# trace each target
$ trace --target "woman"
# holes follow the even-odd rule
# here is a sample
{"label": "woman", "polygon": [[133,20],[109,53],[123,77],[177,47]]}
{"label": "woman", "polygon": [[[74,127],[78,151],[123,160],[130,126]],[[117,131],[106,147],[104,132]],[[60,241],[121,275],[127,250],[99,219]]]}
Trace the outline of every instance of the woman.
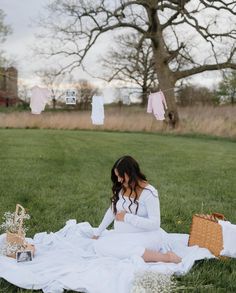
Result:
{"label": "woman", "polygon": [[[140,170],[138,163],[130,156],[124,156],[116,161],[111,171],[111,179],[113,183],[112,189],[113,195],[111,199],[111,206],[107,211],[101,223],[95,232],[93,239],[98,239],[94,246],[97,253],[104,256],[115,256],[121,258],[125,258],[134,255],[141,256],[145,262],[167,262],[178,263],[182,260],[175,253],[169,251],[165,253],[161,252],[163,245],[163,231],[160,227],[160,212],[158,194],[156,189],[148,183],[146,177]],[[114,230],[103,232],[114,220]]]}

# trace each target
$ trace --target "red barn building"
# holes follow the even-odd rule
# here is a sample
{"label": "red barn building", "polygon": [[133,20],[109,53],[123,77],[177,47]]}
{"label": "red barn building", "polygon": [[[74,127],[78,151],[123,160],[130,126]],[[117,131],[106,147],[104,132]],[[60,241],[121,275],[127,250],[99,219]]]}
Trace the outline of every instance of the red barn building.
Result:
{"label": "red barn building", "polygon": [[4,105],[7,107],[13,105],[15,105],[21,103],[21,101],[18,97],[18,73],[16,68],[12,67],[6,68],[2,68],[1,66],[0,71],[0,105]]}

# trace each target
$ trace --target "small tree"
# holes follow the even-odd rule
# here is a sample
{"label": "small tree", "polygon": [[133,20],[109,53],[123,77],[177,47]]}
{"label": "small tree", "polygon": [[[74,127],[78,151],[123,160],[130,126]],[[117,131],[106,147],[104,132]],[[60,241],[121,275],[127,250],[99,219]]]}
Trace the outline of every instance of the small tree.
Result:
{"label": "small tree", "polygon": [[[5,96],[6,92],[6,82],[5,84],[6,77],[6,73],[4,68],[2,67],[6,67],[9,65],[9,61],[5,58],[4,53],[4,51],[0,49],[0,94],[2,90],[2,95]],[[11,28],[7,25],[4,22],[5,15],[2,9],[0,9],[0,44],[1,44],[6,40],[7,34],[8,36],[11,32]],[[9,97],[6,97],[5,102],[6,100],[6,107],[10,106],[9,105]]]}
{"label": "small tree", "polygon": [[89,81],[82,79],[76,83],[75,87],[77,91],[78,101],[77,103],[80,110],[89,110],[91,107],[92,98],[94,94],[95,94],[97,90],[94,86],[94,85],[89,82]]}
{"label": "small tree", "polygon": [[[6,39],[6,38],[12,31],[10,27],[11,26],[5,25],[4,22],[5,15],[2,9],[0,9],[0,43],[3,43]],[[7,61],[3,54],[4,53],[1,49],[0,51],[0,67],[5,66],[5,64]]]}
{"label": "small tree", "polygon": [[50,69],[45,69],[36,71],[36,76],[37,74],[40,78],[42,83],[50,89],[51,89],[52,93],[53,110],[56,106],[56,100],[61,97],[60,84],[63,80],[65,78],[65,74],[64,73],[58,74],[58,70],[54,68],[48,68]]}
{"label": "small tree", "polygon": [[147,39],[143,39],[141,43],[139,42],[140,36],[136,33],[132,33],[134,34],[120,35],[115,38],[116,46],[107,52],[106,57],[101,59],[102,65],[104,69],[104,73],[105,77],[108,81],[114,80],[118,80],[126,82],[131,82],[136,84],[141,87],[142,91],[142,105],[147,105],[147,99],[148,93],[152,88],[157,88],[158,84],[157,73],[156,75],[154,64],[152,46],[151,41]]}
{"label": "small tree", "polygon": [[22,100],[23,106],[25,109],[29,107],[30,99],[30,90],[29,86],[24,83],[21,82],[19,85],[18,90],[18,97]]}
{"label": "small tree", "polygon": [[224,76],[223,80],[219,83],[219,86],[217,91],[216,94],[219,100],[223,102],[229,102],[233,105],[235,103],[236,99],[236,71],[233,71],[229,74]]}

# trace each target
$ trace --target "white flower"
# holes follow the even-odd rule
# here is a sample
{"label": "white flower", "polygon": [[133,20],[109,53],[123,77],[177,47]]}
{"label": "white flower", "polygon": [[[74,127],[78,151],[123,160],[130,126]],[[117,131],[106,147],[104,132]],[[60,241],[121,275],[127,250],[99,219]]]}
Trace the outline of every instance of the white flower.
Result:
{"label": "white flower", "polygon": [[147,271],[143,271],[141,272],[137,272],[135,275],[132,288],[131,293],[168,293],[173,291],[176,287],[176,283],[171,275],[158,273],[159,272]]}
{"label": "white flower", "polygon": [[[2,230],[5,232],[17,233],[18,232],[20,227],[20,223],[21,219],[24,221],[30,219],[29,213],[28,215],[27,213],[25,214],[21,213],[18,215],[15,214],[15,212],[11,213],[12,212],[5,212],[2,218],[3,218],[3,222],[0,226],[0,230]],[[23,221],[22,230],[22,232],[24,235],[27,230],[26,226],[25,225]]]}
{"label": "white flower", "polygon": [[0,254],[5,255],[10,255],[17,252],[18,251],[23,251],[24,249],[24,245],[11,244],[6,242],[1,246],[0,247]]}

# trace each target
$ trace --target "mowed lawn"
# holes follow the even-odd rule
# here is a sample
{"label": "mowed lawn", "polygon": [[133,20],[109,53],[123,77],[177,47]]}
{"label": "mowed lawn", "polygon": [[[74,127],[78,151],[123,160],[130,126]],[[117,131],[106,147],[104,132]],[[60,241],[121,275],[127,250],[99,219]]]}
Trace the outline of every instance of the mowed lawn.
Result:
{"label": "mowed lawn", "polygon": [[[196,213],[209,213],[216,212],[223,213],[232,223],[236,223],[236,145],[234,141],[204,137],[190,137],[152,134],[144,133],[128,133],[114,132],[24,129],[0,129],[0,218],[7,211],[14,211],[16,202],[22,204],[30,213],[29,229],[28,236],[32,237],[35,233],[45,231],[56,231],[64,226],[65,222],[69,219],[75,219],[79,222],[87,221],[95,226],[99,224],[106,209],[110,203],[111,189],[110,170],[116,159],[125,154],[130,154],[139,161],[141,168],[151,184],[157,187],[160,197],[162,221],[162,226],[167,232],[188,233],[192,215]],[[236,292],[236,260],[221,260],[199,261],[187,275],[178,279],[180,287],[178,292]],[[25,290],[19,289],[1,279],[0,284],[0,292],[32,292]]]}

